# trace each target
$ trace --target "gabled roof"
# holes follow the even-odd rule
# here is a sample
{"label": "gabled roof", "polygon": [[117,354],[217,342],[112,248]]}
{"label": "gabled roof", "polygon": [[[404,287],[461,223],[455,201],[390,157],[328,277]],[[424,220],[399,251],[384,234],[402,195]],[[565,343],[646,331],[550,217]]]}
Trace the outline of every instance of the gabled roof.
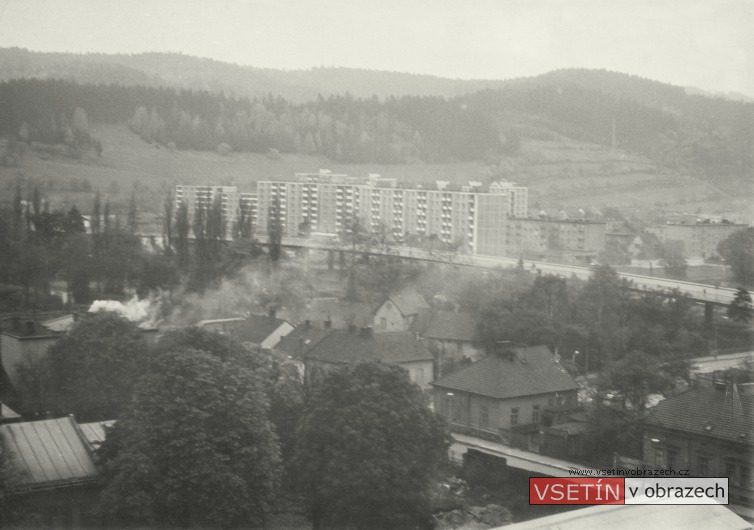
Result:
{"label": "gabled roof", "polygon": [[408,287],[399,292],[390,294],[388,298],[404,316],[416,315],[420,309],[428,309],[429,305],[426,301],[415,289]]}
{"label": "gabled roof", "polygon": [[436,340],[468,342],[474,342],[478,339],[477,325],[471,314],[467,313],[439,310],[421,309],[412,325],[411,330],[417,332],[421,337]]}
{"label": "gabled roof", "polygon": [[317,344],[333,331],[326,329],[322,329],[302,324],[297,327],[277,344],[274,349],[295,359],[300,359]]}
{"label": "gabled roof", "polygon": [[512,349],[512,354],[493,354],[454,373],[433,383],[436,387],[467,392],[500,399],[574,390],[580,388],[561,365],[556,362],[553,353],[545,346],[528,347]]}
{"label": "gabled roof", "polygon": [[702,435],[754,445],[754,395],[740,395],[732,386],[720,388],[699,387],[669,397],[655,406],[647,417],[647,423],[693,434]]}
{"label": "gabled roof", "polygon": [[362,329],[353,332],[343,331],[333,331],[309,350],[305,355],[306,359],[315,360],[332,363],[344,363],[374,360],[397,364],[421,361],[431,361],[433,357],[422,340],[418,339],[414,333],[406,332],[365,333]]}
{"label": "gabled roof", "polygon": [[260,344],[282,325],[286,323],[287,321],[266,315],[250,315],[247,319],[234,323],[230,321],[227,334],[239,342],[249,342],[255,344]]}
{"label": "gabled roof", "polygon": [[20,473],[18,487],[34,489],[59,487],[93,481],[97,479],[97,471],[89,445],[79,429],[73,417],[68,417],[56,419],[8,424],[0,426],[0,434],[11,457],[11,462]]}

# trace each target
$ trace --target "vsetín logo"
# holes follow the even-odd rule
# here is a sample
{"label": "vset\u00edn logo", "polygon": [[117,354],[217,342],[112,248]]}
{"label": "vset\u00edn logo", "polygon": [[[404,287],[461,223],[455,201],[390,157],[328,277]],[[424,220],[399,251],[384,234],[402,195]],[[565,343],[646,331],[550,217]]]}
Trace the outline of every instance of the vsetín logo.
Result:
{"label": "vset\u00edn logo", "polygon": [[562,504],[585,505],[614,504],[624,504],[624,479],[620,478],[529,478],[530,493],[529,497],[531,505],[545,505]]}

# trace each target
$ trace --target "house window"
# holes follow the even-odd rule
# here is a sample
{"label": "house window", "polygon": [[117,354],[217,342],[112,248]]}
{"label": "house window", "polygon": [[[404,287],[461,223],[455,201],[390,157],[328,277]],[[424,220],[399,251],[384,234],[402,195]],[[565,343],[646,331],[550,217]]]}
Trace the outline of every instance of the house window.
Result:
{"label": "house window", "polygon": [[697,458],[697,476],[709,476],[709,457],[700,455]]}
{"label": "house window", "polygon": [[676,466],[677,460],[677,451],[672,449],[669,449],[667,455],[667,463],[669,468],[672,468]]}
{"label": "house window", "polygon": [[736,471],[736,465],[730,462],[726,462],[725,467],[725,474],[729,479],[730,483],[737,486],[739,485],[738,476]]}
{"label": "house window", "polygon": [[447,418],[451,418],[452,413],[453,409],[453,396],[449,395],[446,395],[444,401],[444,414]]}
{"label": "house window", "polygon": [[415,370],[415,378],[414,382],[420,385],[424,383],[424,370],[423,368],[419,368]]}
{"label": "house window", "polygon": [[480,428],[487,428],[489,424],[489,410],[487,404],[480,404],[480,411],[479,424]]}
{"label": "house window", "polygon": [[387,327],[387,318],[385,317],[380,317],[380,328],[382,329],[386,329]]}
{"label": "house window", "polygon": [[661,448],[656,448],[655,451],[655,466],[654,464],[655,469],[664,469],[666,466],[666,457],[665,450]]}
{"label": "house window", "polygon": [[751,476],[751,471],[749,467],[744,466],[740,466],[739,469],[740,485],[746,488],[750,488]]}
{"label": "house window", "polygon": [[510,421],[510,425],[513,426],[518,424],[519,414],[519,410],[517,407],[511,409]]}
{"label": "house window", "polygon": [[535,405],[533,406],[532,415],[532,422],[537,424],[540,420],[540,405]]}

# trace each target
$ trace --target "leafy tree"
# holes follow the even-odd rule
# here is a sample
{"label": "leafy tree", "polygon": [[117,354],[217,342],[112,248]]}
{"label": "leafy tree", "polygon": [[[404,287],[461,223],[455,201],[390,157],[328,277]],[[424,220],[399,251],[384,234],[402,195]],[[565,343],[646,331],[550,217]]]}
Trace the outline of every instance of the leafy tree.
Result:
{"label": "leafy tree", "polygon": [[591,358],[599,362],[616,358],[625,351],[626,342],[628,333],[627,324],[627,310],[630,297],[628,289],[629,283],[619,277],[614,269],[607,265],[601,265],[593,268],[591,276],[582,289],[576,306],[577,310],[576,320],[588,330],[588,339],[590,343]]}
{"label": "leafy tree", "polygon": [[135,386],[133,399],[106,440],[102,450],[106,462],[105,487],[101,495],[101,511],[106,523],[122,526],[179,527],[246,527],[263,525],[269,515],[276,490],[279,471],[279,451],[277,441],[267,417],[268,403],[260,377],[248,368],[233,361],[225,362],[211,353],[193,349],[163,352]]}
{"label": "leafy tree", "polygon": [[660,262],[670,276],[674,278],[685,278],[688,266],[683,251],[683,243],[679,241],[666,241],[660,245],[659,252]]}
{"label": "leafy tree", "polygon": [[754,315],[754,309],[752,306],[752,299],[750,294],[744,287],[739,287],[733,300],[727,309],[727,315],[735,321],[739,322],[750,323]]}
{"label": "leafy tree", "polygon": [[659,361],[655,358],[641,351],[632,351],[611,366],[604,372],[600,387],[604,390],[618,391],[623,409],[630,408],[640,411],[645,410],[648,394],[661,392],[669,388],[672,382]]}
{"label": "leafy tree", "polygon": [[284,229],[284,225],[282,217],[282,211],[279,197],[275,195],[270,206],[268,221],[269,257],[274,267],[276,268],[282,254],[282,241]]}
{"label": "leafy tree", "polygon": [[131,390],[135,380],[144,370],[148,359],[148,347],[141,333],[135,325],[117,314],[110,312],[101,312],[84,318],[76,324],[69,334],[63,337],[49,349],[48,361],[49,391],[52,402],[48,404],[48,408],[57,412],[75,414],[79,421],[96,421],[117,419],[122,409],[130,400]]}
{"label": "leafy tree", "polygon": [[754,284],[754,227],[747,227],[734,232],[724,240],[719,243],[718,248],[718,252],[725,260],[727,264],[731,267],[735,280],[741,284],[749,286]]}
{"label": "leafy tree", "polygon": [[313,527],[398,528],[426,527],[430,522],[429,491],[439,467],[446,459],[450,440],[443,421],[428,409],[419,387],[410,383],[407,373],[400,367],[378,363],[360,363],[331,372],[315,390],[299,428],[295,464],[301,487],[310,504]]}

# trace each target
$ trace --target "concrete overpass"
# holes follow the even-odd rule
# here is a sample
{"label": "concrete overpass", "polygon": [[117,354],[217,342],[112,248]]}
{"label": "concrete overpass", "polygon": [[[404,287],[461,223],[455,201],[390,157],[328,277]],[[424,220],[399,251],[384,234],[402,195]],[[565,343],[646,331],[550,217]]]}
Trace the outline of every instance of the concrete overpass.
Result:
{"label": "concrete overpass", "polygon": [[[489,269],[500,268],[513,268],[519,266],[519,259],[458,253],[456,252],[420,249],[412,247],[383,245],[378,247],[357,246],[356,251],[361,254],[391,256],[420,261],[443,263],[459,266]],[[698,303],[705,303],[709,308],[710,314],[713,305],[728,306],[735,297],[735,290],[691,282],[625,273],[618,273],[620,277],[631,281],[633,290],[645,292],[666,292],[676,289]],[[591,273],[591,268],[528,260],[523,260],[525,270],[566,277],[574,276],[584,280],[588,279]],[[324,240],[296,238],[283,238],[282,245],[288,248],[300,248],[347,253],[351,251],[351,246],[341,243],[334,235],[331,240]]]}

